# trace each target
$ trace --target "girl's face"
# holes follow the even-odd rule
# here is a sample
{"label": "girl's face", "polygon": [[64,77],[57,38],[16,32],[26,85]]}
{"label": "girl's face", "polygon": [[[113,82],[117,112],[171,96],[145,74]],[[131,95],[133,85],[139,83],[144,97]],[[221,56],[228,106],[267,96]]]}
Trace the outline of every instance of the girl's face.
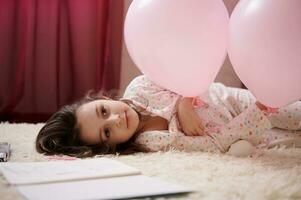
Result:
{"label": "girl's face", "polygon": [[129,140],[134,134],[138,127],[139,123],[139,118],[137,112],[127,104],[123,102],[119,101],[111,100],[104,100],[102,99],[89,102],[82,105],[78,108],[76,112],[77,122],[79,126],[80,134],[80,138],[82,142],[88,145],[92,145],[106,143],[111,146],[123,143]]}

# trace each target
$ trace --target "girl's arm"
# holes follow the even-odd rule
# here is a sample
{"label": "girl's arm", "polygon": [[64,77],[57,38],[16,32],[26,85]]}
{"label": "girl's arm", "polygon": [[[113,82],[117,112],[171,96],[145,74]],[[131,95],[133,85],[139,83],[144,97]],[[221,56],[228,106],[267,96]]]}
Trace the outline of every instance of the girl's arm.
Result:
{"label": "girl's arm", "polygon": [[195,111],[193,104],[193,98],[185,98],[187,97],[180,99],[178,103],[177,110],[179,121],[181,127],[185,135],[192,136],[203,135],[204,128],[201,120],[197,113]]}

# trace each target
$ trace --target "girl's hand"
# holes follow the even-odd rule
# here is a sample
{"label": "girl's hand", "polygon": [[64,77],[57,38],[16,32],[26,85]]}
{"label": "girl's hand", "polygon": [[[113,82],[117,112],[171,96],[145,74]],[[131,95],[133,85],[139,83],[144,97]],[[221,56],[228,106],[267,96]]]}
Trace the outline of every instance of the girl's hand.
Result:
{"label": "girl's hand", "polygon": [[204,128],[201,120],[196,112],[195,112],[193,104],[192,105],[193,98],[184,98],[179,101],[177,109],[178,113],[178,116],[181,128],[182,128],[185,135],[190,136],[195,136],[204,135]]}

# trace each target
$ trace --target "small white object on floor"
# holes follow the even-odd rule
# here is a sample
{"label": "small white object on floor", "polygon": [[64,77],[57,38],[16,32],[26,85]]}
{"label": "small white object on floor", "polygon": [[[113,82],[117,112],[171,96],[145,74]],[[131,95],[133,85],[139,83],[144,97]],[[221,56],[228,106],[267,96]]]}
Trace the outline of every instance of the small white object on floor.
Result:
{"label": "small white object on floor", "polygon": [[235,156],[238,157],[245,157],[249,156],[255,151],[255,147],[249,142],[245,140],[239,140],[231,145],[227,153],[229,155]]}

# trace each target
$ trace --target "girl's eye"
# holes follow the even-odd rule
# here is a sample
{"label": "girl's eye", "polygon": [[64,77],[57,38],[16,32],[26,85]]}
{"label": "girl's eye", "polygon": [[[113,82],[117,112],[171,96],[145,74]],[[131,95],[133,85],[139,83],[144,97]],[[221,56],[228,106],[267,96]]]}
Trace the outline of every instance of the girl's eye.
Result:
{"label": "girl's eye", "polygon": [[108,138],[110,137],[110,132],[109,128],[105,128],[104,131],[104,133],[107,139]]}
{"label": "girl's eye", "polygon": [[107,115],[107,110],[103,105],[101,108],[101,112],[104,117]]}

